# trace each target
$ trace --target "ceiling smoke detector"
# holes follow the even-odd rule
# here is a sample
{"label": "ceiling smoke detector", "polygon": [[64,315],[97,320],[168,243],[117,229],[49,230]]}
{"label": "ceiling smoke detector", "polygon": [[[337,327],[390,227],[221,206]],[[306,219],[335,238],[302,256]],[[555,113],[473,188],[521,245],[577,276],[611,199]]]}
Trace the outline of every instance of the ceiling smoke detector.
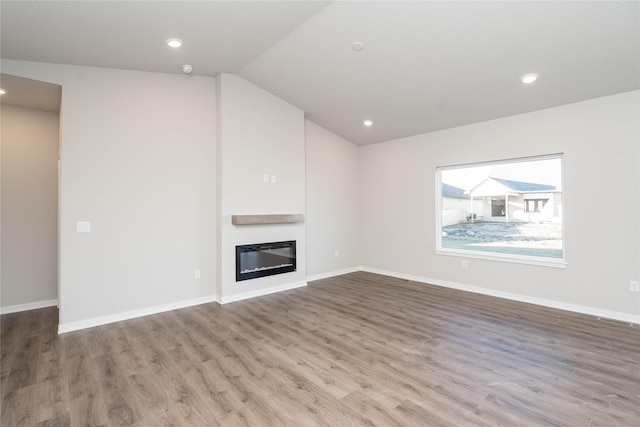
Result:
{"label": "ceiling smoke detector", "polygon": [[191,65],[187,64],[183,65],[182,66],[182,70],[185,74],[189,74],[191,73],[193,69]]}
{"label": "ceiling smoke detector", "polygon": [[361,42],[354,42],[352,45],[352,49],[355,51],[362,51],[364,48],[364,44]]}

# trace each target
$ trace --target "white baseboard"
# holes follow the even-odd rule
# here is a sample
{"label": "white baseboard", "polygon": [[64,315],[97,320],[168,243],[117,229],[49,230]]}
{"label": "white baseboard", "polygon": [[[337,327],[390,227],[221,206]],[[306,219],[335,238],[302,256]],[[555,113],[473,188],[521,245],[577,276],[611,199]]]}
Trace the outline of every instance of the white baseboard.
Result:
{"label": "white baseboard", "polygon": [[303,282],[297,282],[289,284],[281,285],[268,288],[251,291],[219,298],[216,300],[221,304],[225,304],[270,294],[275,293],[307,286],[307,281]]}
{"label": "white baseboard", "polygon": [[640,324],[640,315],[636,315],[586,306],[578,305],[518,294],[494,290],[486,288],[430,278],[411,275],[389,271],[366,267],[362,267],[362,271],[389,276],[412,281],[465,291],[506,299],[552,308],[600,317],[620,321],[627,323]]}
{"label": "white baseboard", "polygon": [[[359,271],[363,271],[378,274],[449,288],[548,307],[636,324],[640,324],[640,316],[626,313],[538,298],[470,285],[367,267],[355,267],[308,277],[309,282]],[[146,308],[74,322],[60,324],[58,328],[59,334],[126,320],[192,306],[213,302],[225,304],[293,289],[308,286],[306,281],[277,286],[224,297],[209,296]],[[49,307],[57,305],[58,300],[49,300],[4,307],[0,307],[0,314],[5,314]]]}
{"label": "white baseboard", "polygon": [[320,280],[332,277],[338,276],[355,272],[362,271],[362,267],[358,266],[359,267],[353,267],[334,271],[317,275],[309,276],[306,278],[307,282],[315,281],[316,280]]}
{"label": "white baseboard", "polygon": [[58,299],[50,299],[52,300],[47,300],[15,305],[3,307],[0,307],[0,315],[32,310],[36,309],[52,307],[58,305]]}
{"label": "white baseboard", "polygon": [[172,303],[135,310],[104,316],[79,321],[59,324],[58,333],[61,334],[87,328],[94,327],[117,322],[145,316],[212,302],[216,302],[224,304],[292,289],[307,286],[307,282],[297,282],[249,292],[247,292],[222,298],[215,295]]}
{"label": "white baseboard", "polygon": [[59,324],[58,330],[58,334],[60,334],[87,328],[94,327],[117,322],[145,316],[174,310],[213,302],[217,300],[215,295],[192,299],[140,309],[104,316],[73,322]]}

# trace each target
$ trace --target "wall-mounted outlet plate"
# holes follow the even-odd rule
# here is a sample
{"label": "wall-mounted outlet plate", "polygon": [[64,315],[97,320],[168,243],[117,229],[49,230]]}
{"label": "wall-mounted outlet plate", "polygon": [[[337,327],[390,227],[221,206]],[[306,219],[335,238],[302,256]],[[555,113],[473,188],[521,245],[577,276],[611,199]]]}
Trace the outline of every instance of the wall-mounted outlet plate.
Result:
{"label": "wall-mounted outlet plate", "polygon": [[468,260],[462,260],[461,264],[462,268],[468,268]]}
{"label": "wall-mounted outlet plate", "polygon": [[631,292],[640,292],[640,282],[636,281],[630,281],[629,288]]}
{"label": "wall-mounted outlet plate", "polygon": [[199,279],[201,277],[201,273],[200,270],[194,270],[194,277],[195,279]]}

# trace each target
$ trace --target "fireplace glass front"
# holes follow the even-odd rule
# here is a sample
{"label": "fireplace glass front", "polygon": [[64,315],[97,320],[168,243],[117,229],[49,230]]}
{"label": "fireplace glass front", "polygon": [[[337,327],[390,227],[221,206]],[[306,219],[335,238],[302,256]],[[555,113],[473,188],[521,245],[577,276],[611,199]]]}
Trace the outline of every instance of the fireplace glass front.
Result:
{"label": "fireplace glass front", "polygon": [[236,281],[240,281],[278,274],[296,271],[296,241],[285,241],[281,242],[274,242],[236,246]]}

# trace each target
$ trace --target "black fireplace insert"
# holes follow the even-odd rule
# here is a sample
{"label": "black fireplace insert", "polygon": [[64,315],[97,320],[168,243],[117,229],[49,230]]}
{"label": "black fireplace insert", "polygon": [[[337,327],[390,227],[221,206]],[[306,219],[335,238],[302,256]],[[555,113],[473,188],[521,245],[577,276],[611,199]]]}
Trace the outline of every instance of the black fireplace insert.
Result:
{"label": "black fireplace insert", "polygon": [[283,241],[281,242],[274,242],[244,245],[236,246],[236,281],[240,281],[273,275],[296,271],[296,241]]}

